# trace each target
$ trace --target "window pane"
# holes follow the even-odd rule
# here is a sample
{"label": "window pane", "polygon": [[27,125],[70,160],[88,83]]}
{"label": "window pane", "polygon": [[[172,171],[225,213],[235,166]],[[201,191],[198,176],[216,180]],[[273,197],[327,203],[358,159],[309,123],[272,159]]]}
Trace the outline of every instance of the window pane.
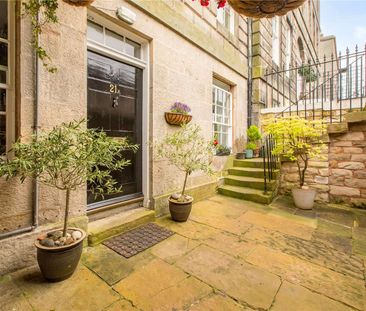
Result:
{"label": "window pane", "polygon": [[1,71],[0,69],[0,83],[6,84],[7,82],[6,75],[6,71]]}
{"label": "window pane", "polygon": [[6,110],[6,90],[4,89],[0,89],[0,111],[5,112]]}
{"label": "window pane", "polygon": [[106,29],[106,45],[112,48],[122,52],[124,50],[123,48],[124,46],[123,37],[111,31]]}
{"label": "window pane", "polygon": [[8,64],[8,47],[6,43],[0,43],[0,65],[6,66],[7,68]]}
{"label": "window pane", "polygon": [[7,5],[7,1],[0,1],[0,37],[6,39],[8,38],[8,14]]}
{"label": "window pane", "polygon": [[138,58],[141,58],[141,45],[137,43],[126,38],[126,53],[131,56]]}
{"label": "window pane", "polygon": [[4,154],[6,150],[6,133],[5,135],[6,127],[6,119],[4,115],[0,115],[0,155]]}
{"label": "window pane", "polygon": [[88,39],[102,43],[104,42],[103,37],[103,27],[94,23],[90,21],[88,21],[87,35]]}

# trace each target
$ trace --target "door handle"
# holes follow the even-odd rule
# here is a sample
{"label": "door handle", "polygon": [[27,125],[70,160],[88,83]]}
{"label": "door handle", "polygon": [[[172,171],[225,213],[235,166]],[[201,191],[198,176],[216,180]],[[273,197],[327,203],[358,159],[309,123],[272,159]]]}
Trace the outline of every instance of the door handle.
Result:
{"label": "door handle", "polygon": [[113,99],[112,106],[114,108],[118,107],[118,98],[114,97]]}

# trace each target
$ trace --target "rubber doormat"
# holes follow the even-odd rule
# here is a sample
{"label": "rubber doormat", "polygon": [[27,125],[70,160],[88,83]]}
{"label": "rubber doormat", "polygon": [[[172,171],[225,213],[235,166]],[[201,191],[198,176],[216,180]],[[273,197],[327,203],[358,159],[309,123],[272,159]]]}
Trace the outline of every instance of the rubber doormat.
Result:
{"label": "rubber doormat", "polygon": [[147,249],[171,236],[175,233],[168,229],[161,227],[154,223],[148,223],[137,228],[122,234],[114,237],[102,243],[126,258],[129,258]]}

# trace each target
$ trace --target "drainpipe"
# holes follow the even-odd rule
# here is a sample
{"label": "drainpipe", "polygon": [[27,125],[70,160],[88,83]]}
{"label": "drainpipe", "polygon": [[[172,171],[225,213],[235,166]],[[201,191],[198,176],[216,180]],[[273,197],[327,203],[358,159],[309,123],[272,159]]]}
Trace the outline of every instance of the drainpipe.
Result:
{"label": "drainpipe", "polygon": [[248,32],[247,37],[248,57],[248,74],[247,93],[248,101],[247,110],[248,116],[247,114],[247,119],[248,127],[253,124],[252,123],[252,72],[252,22],[253,22],[252,18],[248,18],[248,22],[247,23],[248,27],[247,32]]}
{"label": "drainpipe", "polygon": [[[32,202],[32,225],[24,228],[20,228],[9,232],[1,233],[0,236],[0,240],[7,238],[24,233],[30,232],[38,227],[38,221],[39,199],[39,188],[38,179],[34,179],[33,183]],[[35,80],[34,104],[34,114],[33,129],[33,133],[38,137],[39,117],[39,85],[40,87],[39,80],[39,60],[38,56],[35,51],[34,82]],[[37,18],[39,21],[39,14],[37,14]],[[37,39],[40,40],[40,35]]]}

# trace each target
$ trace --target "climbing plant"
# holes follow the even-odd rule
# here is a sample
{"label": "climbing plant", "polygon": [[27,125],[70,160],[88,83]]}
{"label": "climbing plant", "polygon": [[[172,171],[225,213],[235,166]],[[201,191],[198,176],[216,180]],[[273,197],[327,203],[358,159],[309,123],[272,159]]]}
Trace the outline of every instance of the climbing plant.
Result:
{"label": "climbing plant", "polygon": [[43,31],[43,27],[48,24],[53,23],[57,23],[58,21],[56,12],[58,7],[58,0],[30,0],[26,2],[22,2],[23,11],[22,14],[24,16],[29,16],[31,20],[32,28],[32,41],[31,43],[34,49],[37,56],[42,62],[44,66],[48,71],[52,73],[58,69],[56,67],[52,66],[50,57],[45,49],[40,45],[39,36]]}

